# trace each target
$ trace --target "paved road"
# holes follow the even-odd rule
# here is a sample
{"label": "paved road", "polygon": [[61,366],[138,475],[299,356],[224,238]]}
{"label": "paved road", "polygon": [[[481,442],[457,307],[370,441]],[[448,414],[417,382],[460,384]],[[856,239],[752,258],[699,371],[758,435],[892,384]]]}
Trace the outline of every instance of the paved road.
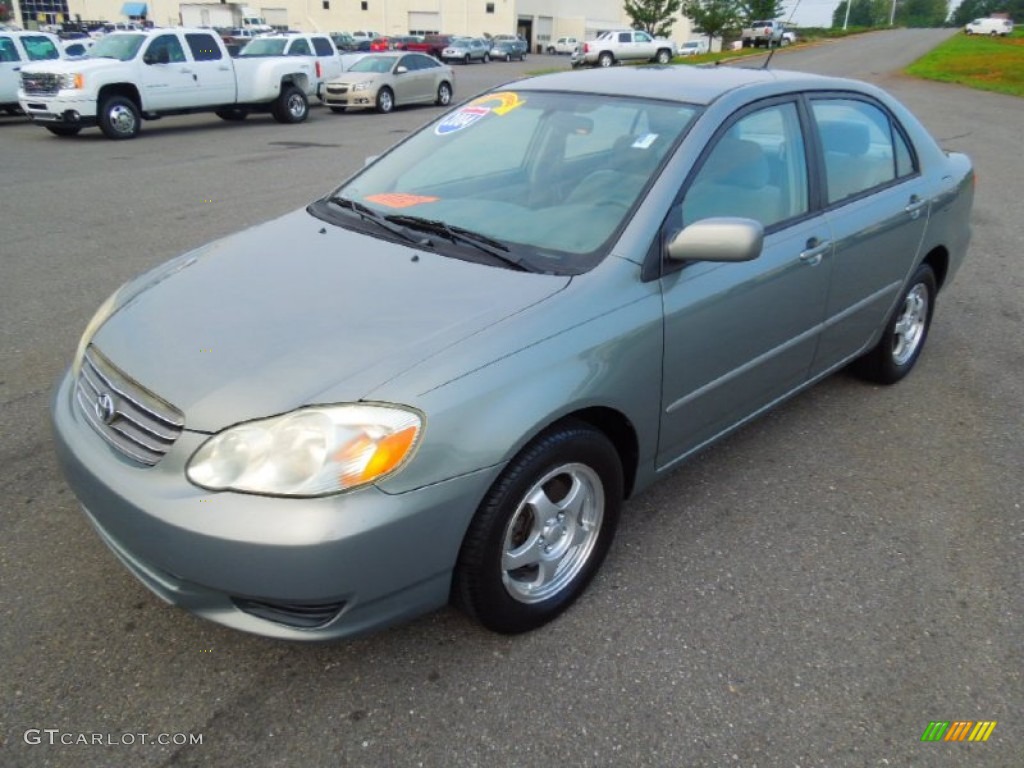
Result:
{"label": "paved road", "polygon": [[[1022,658],[1024,357],[1021,201],[1024,197],[1019,100],[915,81],[891,73],[950,33],[909,30],[779,53],[770,64],[874,79],[906,101],[950,148],[970,152],[979,170],[971,259],[940,301],[928,348],[913,376],[894,388],[873,388],[839,374],[701,456],[628,505],[619,538],[592,589],[564,618],[537,633],[511,639],[485,633],[450,609],[378,635],[332,646],[285,645],[224,630],[159,603],[121,567],[90,530],[56,472],[47,428],[47,395],[93,309],[124,279],[177,253],[306,203],[437,112],[429,107],[385,116],[316,112],[304,126],[280,126],[263,117],[232,126],[205,115],[146,124],[139,140],[114,144],[91,131],[66,142],[18,120],[0,119],[0,458],[0,765],[7,766],[622,766],[1021,766],[1024,753]],[[565,59],[533,56],[526,63],[458,68],[460,97],[523,71],[566,65]],[[929,720],[997,720],[987,744],[921,744]],[[124,745],[25,744],[26,729],[61,729],[55,740],[96,733]],[[202,734],[201,746],[142,745],[140,734]]]}

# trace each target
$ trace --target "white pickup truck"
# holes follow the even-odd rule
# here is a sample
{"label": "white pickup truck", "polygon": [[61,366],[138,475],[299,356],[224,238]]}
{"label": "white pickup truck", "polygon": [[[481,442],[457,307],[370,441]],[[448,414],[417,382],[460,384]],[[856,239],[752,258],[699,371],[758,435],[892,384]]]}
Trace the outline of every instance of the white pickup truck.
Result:
{"label": "white pickup truck", "polygon": [[242,120],[252,111],[269,111],[280,123],[299,123],[308,117],[309,96],[315,95],[318,65],[312,57],[287,56],[232,60],[219,36],[210,29],[177,28],[108,34],[97,42],[86,58],[64,61],[43,62],[22,68],[18,98],[22,110],[33,120],[57,136],[71,136],[88,126],[98,126],[109,139],[129,139],[137,136],[143,119],[157,119],[164,116],[209,111],[228,121]]}
{"label": "white pickup truck", "polygon": [[582,43],[572,55],[571,63],[573,67],[585,65],[607,67],[622,61],[652,61],[662,64],[668,64],[677,54],[677,47],[674,41],[653,37],[645,31],[635,30],[617,30],[603,33],[595,39]]}
{"label": "white pickup truck", "polygon": [[18,92],[21,71],[26,64],[38,61],[54,60],[64,58],[58,38],[51,34],[33,31],[29,32],[8,30],[0,30],[0,110],[12,114],[19,114]]}

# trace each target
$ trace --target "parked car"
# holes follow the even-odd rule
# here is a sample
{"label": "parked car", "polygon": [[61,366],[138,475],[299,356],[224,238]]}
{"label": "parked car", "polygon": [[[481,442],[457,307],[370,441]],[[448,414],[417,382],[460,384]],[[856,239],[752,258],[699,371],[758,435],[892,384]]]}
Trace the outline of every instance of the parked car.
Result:
{"label": "parked car", "polygon": [[965,25],[965,33],[969,35],[976,34],[981,34],[993,36],[1006,36],[1012,33],[1013,29],[1013,21],[1003,18],[980,18],[972,21]]}
{"label": "parked car", "polygon": [[40,62],[22,67],[18,98],[21,109],[35,122],[59,137],[75,136],[85,127],[97,126],[109,139],[131,139],[138,135],[143,120],[199,112],[213,112],[226,121],[240,121],[253,111],[269,111],[280,123],[299,123],[308,117],[308,96],[315,92],[317,62],[309,56],[281,56],[231,59],[221,38],[212,29],[196,28],[152,29],[145,32],[113,32],[99,39],[87,58]]}
{"label": "parked car", "polygon": [[391,112],[394,107],[412,104],[431,103],[446,107],[453,99],[455,78],[450,67],[425,54],[392,52],[367,54],[352,65],[343,75],[328,82],[325,87],[324,102],[333,112],[342,112],[350,108],[370,108],[382,113]]}
{"label": "parked car", "polygon": [[705,38],[687,41],[679,45],[678,56],[693,56],[705,54],[709,52],[708,40]]}
{"label": "parked car", "polygon": [[21,109],[18,102],[18,91],[21,80],[21,72],[26,64],[59,59],[65,56],[60,40],[54,34],[34,31],[11,30],[0,30],[0,110],[10,114],[21,114]]}
{"label": "parked car", "polygon": [[786,28],[782,33],[780,41],[780,47],[783,47],[794,44],[798,38],[796,34],[793,30]]}
{"label": "parked car", "polygon": [[610,547],[623,504],[692,455],[805,388],[848,365],[872,381],[891,385],[911,372],[924,347],[936,302],[957,273],[968,249],[974,180],[969,158],[943,150],[905,107],[876,86],[838,78],[740,68],[632,67],[549,74],[504,85],[435,119],[309,206],[192,251],[131,281],[113,294],[90,321],[53,399],[55,445],[65,476],[102,539],[146,586],[165,599],[221,624],[269,636],[309,641],[350,636],[455,602],[493,631],[527,631],[557,617],[584,591]]}
{"label": "parked car", "polygon": [[579,38],[566,36],[557,38],[555,42],[547,47],[547,53],[551,54],[566,55],[572,54],[578,47],[580,43]]}
{"label": "parked car", "polygon": [[352,36],[346,33],[331,33],[330,36],[340,54],[341,53],[355,51],[359,42]]}
{"label": "parked car", "polygon": [[426,35],[421,41],[408,43],[405,50],[426,53],[440,60],[444,49],[450,45],[453,40],[457,39],[457,36],[446,34],[436,34],[432,35]]}
{"label": "parked car", "polygon": [[442,52],[440,59],[444,62],[458,61],[468,65],[474,61],[489,62],[490,58],[490,47],[485,40],[477,38],[454,38]]}
{"label": "parked car", "polygon": [[587,65],[591,66],[608,67],[624,61],[649,61],[667,65],[677,53],[677,47],[674,41],[653,37],[643,30],[612,30],[599,35],[596,39],[583,42],[573,53],[571,59],[571,65],[575,67]]}
{"label": "parked car", "polygon": [[783,41],[783,34],[785,30],[785,26],[783,22],[776,20],[758,20],[750,23],[749,27],[744,28],[741,33],[742,47],[762,47],[781,46]]}
{"label": "parked car", "polygon": [[521,61],[525,60],[525,54],[521,47],[513,41],[505,40],[493,42],[488,55],[492,59],[509,62],[515,59]]}
{"label": "parked car", "polygon": [[510,43],[514,49],[519,51],[523,57],[528,53],[529,43],[521,36],[517,34],[496,34],[490,39],[489,44],[491,48],[498,43]]}

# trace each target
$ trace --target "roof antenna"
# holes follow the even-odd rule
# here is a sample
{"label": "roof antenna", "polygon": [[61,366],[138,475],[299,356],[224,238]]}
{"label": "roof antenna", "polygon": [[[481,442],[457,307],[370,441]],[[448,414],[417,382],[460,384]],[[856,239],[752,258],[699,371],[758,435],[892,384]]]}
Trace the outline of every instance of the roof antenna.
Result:
{"label": "roof antenna", "polygon": [[[776,49],[781,46],[782,40],[782,36],[780,35],[778,44],[775,47],[771,46],[771,39],[769,42],[770,51],[761,68],[766,71],[772,58]],[[785,33],[785,27],[788,27],[800,4],[800,0],[798,0],[794,5],[789,17],[785,23],[783,34]],[[850,2],[850,0],[845,1]]]}

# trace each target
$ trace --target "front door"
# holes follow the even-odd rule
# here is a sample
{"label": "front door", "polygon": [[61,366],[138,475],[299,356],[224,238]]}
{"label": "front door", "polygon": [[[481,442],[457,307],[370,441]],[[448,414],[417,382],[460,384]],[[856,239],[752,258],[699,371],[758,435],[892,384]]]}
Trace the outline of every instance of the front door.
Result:
{"label": "front door", "polygon": [[178,36],[174,34],[163,34],[152,39],[143,54],[142,84],[143,88],[143,105],[145,110],[161,111],[195,106],[198,95],[198,77],[192,62],[188,61]]}

